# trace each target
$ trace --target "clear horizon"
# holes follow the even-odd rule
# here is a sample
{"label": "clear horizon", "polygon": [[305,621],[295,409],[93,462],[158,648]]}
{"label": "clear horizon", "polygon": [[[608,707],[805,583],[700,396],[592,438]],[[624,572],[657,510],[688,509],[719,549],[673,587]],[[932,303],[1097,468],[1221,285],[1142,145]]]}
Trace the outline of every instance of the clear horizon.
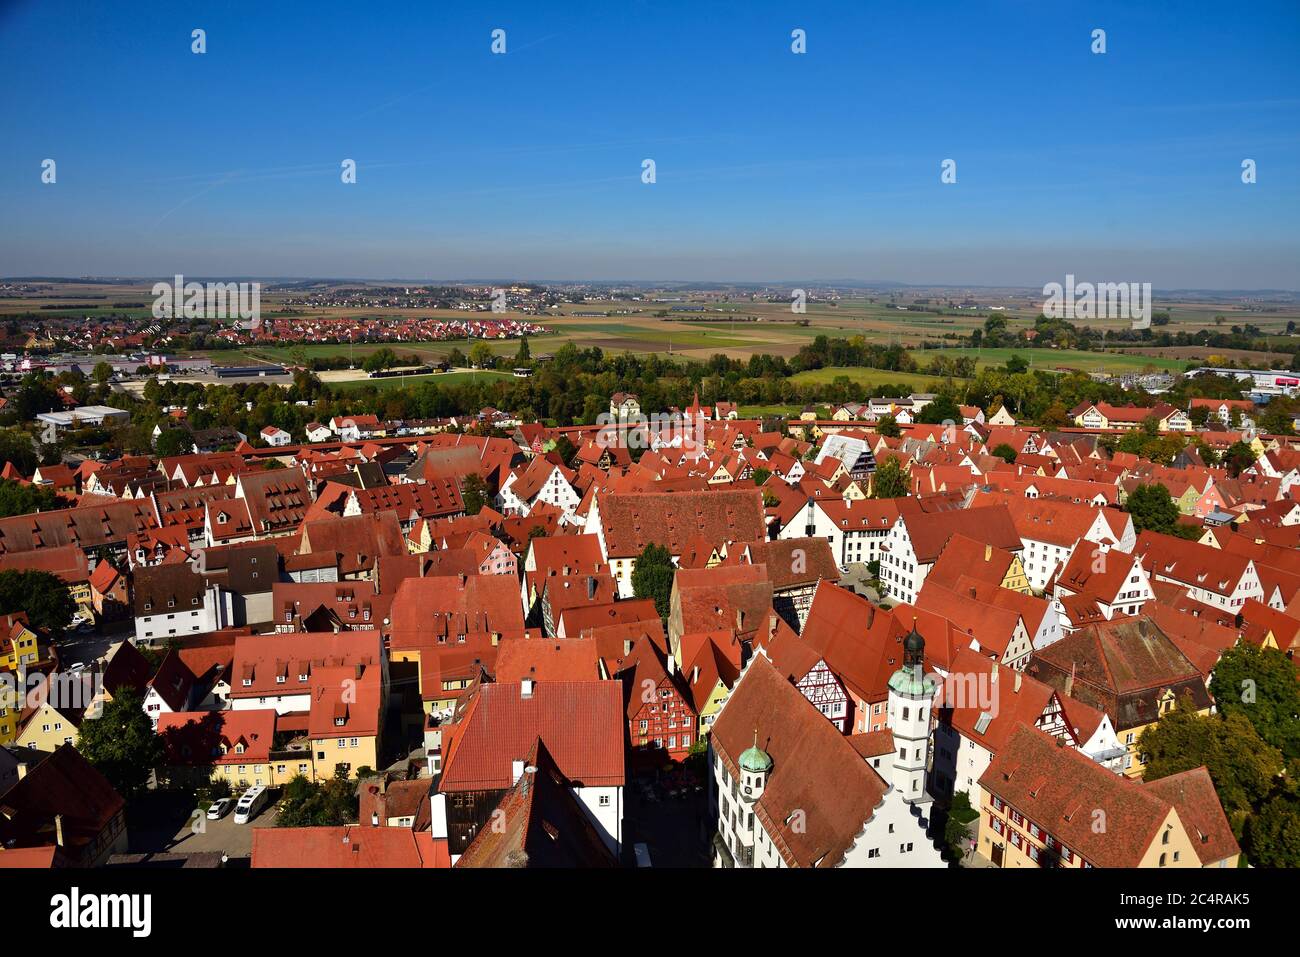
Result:
{"label": "clear horizon", "polygon": [[[19,0],[0,6],[0,83],[9,132],[0,146],[0,274],[12,277],[268,276],[398,282],[400,276],[479,276],[550,282],[780,284],[804,275],[804,282],[1036,289],[1071,274],[1089,281],[1142,281],[1170,291],[1300,291],[1300,6],[1260,3],[1247,15],[1229,4],[1194,2],[1138,11],[1119,4],[938,3],[884,14],[855,8],[802,10],[777,4],[579,3],[554,12],[511,1],[476,10],[368,10],[335,3],[265,7],[141,3],[126,13],[81,4]],[[193,28],[206,30],[206,53],[191,53]],[[506,54],[492,54],[492,30],[506,30]],[[791,52],[793,29],[806,30],[807,53]],[[941,183],[943,160],[956,160],[956,183]],[[1093,54],[1091,32],[1106,30],[1106,53]],[[356,183],[341,182],[343,160],[356,160]],[[1257,182],[1241,182],[1243,160],[1256,162]],[[642,160],[654,159],[656,182],[642,183]],[[56,182],[42,183],[43,160],[56,161]]]}

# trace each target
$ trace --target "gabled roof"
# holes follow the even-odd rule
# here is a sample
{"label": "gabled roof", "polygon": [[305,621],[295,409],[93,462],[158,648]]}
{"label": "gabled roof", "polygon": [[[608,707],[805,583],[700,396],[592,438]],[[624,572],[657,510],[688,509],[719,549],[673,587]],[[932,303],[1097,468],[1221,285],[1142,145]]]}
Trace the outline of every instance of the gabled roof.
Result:
{"label": "gabled roof", "polygon": [[1196,768],[1153,781],[1145,781],[1145,788],[1175,807],[1203,866],[1210,866],[1240,853],[1240,849],[1224,812],[1207,768],[1201,766]]}
{"label": "gabled roof", "polygon": [[276,728],[277,714],[273,708],[250,710],[200,711],[163,713],[159,718],[157,732],[163,743],[168,764],[174,766],[200,766],[212,764],[251,764],[269,761]]}
{"label": "gabled roof", "polygon": [[604,868],[616,866],[616,861],[574,793],[572,784],[560,771],[540,737],[534,741],[525,759],[528,769],[502,798],[494,812],[494,826],[481,829],[456,863],[457,868],[593,867]]}
{"label": "gabled roof", "polygon": [[389,630],[394,648],[415,647],[422,641],[456,641],[458,635],[494,634],[519,637],[524,633],[524,621],[517,580],[513,576],[495,575],[446,576],[404,579],[397,588],[391,614],[392,622]]}
{"label": "gabled roof", "polygon": [[955,535],[962,534],[978,542],[990,544],[1009,551],[1020,551],[1022,544],[1010,514],[1004,505],[990,507],[907,515],[903,519],[911,545],[919,563],[928,564],[936,561],[949,539]]}
{"label": "gabled roof", "polygon": [[597,505],[602,523],[606,553],[610,557],[636,557],[651,543],[664,544],[673,555],[679,554],[691,539],[699,537],[718,544],[739,541],[757,541],[767,537],[761,491],[751,488],[700,492],[646,493],[611,493],[599,497]]}
{"label": "gabled roof", "polygon": [[18,848],[46,847],[56,842],[55,815],[61,815],[64,839],[63,852],[75,861],[94,855],[96,842],[115,816],[123,811],[125,803],[106,778],[69,744],[63,744],[37,765],[0,797],[0,844]]}
{"label": "gabled roof", "polygon": [[840,863],[886,794],[887,787],[848,741],[761,653],[753,658],[712,727],[711,744],[716,756],[733,777],[739,778],[738,758],[754,744],[756,728],[758,745],[773,761],[764,788],[753,808],[787,865],[794,867],[833,867]]}
{"label": "gabled roof", "polygon": [[495,664],[495,680],[504,683],[517,682],[526,678],[537,682],[598,680],[604,676],[600,673],[600,660],[596,641],[592,638],[541,639],[523,638],[509,638],[500,643]]}
{"label": "gabled roof", "polygon": [[577,786],[622,786],[625,780],[624,763],[625,719],[620,681],[538,682],[526,698],[519,683],[484,684],[475,689],[452,753],[446,758],[439,787],[442,792],[507,789],[514,783],[513,762],[525,759],[540,736],[562,774]]}
{"label": "gabled roof", "polygon": [[447,842],[434,840],[427,831],[415,832],[405,828],[361,825],[254,828],[250,865],[255,868],[448,868],[450,864]]}
{"label": "gabled roof", "polygon": [[[1137,867],[1174,809],[1172,804],[1149,789],[1107,769],[1049,735],[1022,724],[1015,729],[979,779],[980,786],[1050,833],[1056,840],[1096,867]],[[1104,812],[1105,828],[1095,828],[1096,811]]]}

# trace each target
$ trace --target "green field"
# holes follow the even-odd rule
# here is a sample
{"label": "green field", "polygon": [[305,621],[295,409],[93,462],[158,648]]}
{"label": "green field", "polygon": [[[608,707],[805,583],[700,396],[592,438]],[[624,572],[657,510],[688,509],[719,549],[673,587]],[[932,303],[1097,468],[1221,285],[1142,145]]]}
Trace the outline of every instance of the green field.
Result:
{"label": "green field", "polygon": [[923,367],[936,356],[941,355],[953,358],[968,356],[976,358],[977,369],[1002,366],[1013,356],[1019,356],[1027,360],[1032,368],[1048,371],[1063,369],[1075,369],[1086,372],[1103,371],[1115,373],[1152,369],[1171,371],[1182,371],[1188,365],[1187,360],[1117,353],[1089,352],[1073,350],[1011,348],[954,348],[950,349],[911,350],[911,355]]}
{"label": "green field", "polygon": [[361,379],[328,383],[330,388],[344,392],[358,391],[367,387],[372,387],[381,392],[407,387],[413,387],[426,382],[435,382],[443,386],[463,385],[468,383],[512,379],[511,373],[492,371],[474,371],[472,372],[452,372],[428,375],[396,376],[374,379]]}
{"label": "green field", "polygon": [[810,370],[796,374],[791,380],[795,384],[829,384],[842,375],[847,377],[856,385],[870,388],[896,384],[913,391],[922,392],[932,391],[946,380],[944,378],[916,373],[907,373],[863,367],[825,367],[820,369]]}

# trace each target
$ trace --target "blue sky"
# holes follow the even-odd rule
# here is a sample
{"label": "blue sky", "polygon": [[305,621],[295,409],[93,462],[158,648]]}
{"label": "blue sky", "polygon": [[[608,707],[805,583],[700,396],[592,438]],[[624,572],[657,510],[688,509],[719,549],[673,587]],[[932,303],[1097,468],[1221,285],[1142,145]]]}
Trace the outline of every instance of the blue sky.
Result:
{"label": "blue sky", "polygon": [[[1157,288],[1300,288],[1300,3],[1117,3],[1002,0],[900,4],[723,2],[200,3],[99,4],[0,0],[0,275],[194,275],[783,281],[846,278],[924,283],[1040,286],[1072,272],[1081,279],[1153,282]],[[40,183],[42,159],[57,160],[57,183]],[[1258,183],[1241,184],[1242,159],[1257,161]],[[507,54],[492,55],[490,32],[506,29]],[[357,184],[340,183],[340,162],[357,161]],[[207,53],[190,53],[193,28],[207,30]],[[793,28],[807,31],[807,54],[790,52]],[[1092,29],[1106,29],[1107,53],[1090,52]],[[957,161],[957,183],[940,183],[941,161]],[[644,158],[655,159],[657,183],[640,182]]]}

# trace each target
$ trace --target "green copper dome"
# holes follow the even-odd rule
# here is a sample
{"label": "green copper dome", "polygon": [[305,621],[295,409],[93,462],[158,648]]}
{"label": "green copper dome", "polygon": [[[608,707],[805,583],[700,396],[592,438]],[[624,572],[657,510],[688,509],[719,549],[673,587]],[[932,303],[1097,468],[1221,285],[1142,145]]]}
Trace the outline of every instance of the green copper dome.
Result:
{"label": "green copper dome", "polygon": [[932,696],[937,688],[937,683],[933,676],[924,675],[920,666],[905,666],[897,670],[890,679],[888,684],[891,689],[901,694],[915,696]]}
{"label": "green copper dome", "polygon": [[739,759],[739,764],[742,770],[751,773],[764,773],[770,770],[773,764],[772,757],[757,746],[757,730],[756,728],[754,744],[743,752]]}

